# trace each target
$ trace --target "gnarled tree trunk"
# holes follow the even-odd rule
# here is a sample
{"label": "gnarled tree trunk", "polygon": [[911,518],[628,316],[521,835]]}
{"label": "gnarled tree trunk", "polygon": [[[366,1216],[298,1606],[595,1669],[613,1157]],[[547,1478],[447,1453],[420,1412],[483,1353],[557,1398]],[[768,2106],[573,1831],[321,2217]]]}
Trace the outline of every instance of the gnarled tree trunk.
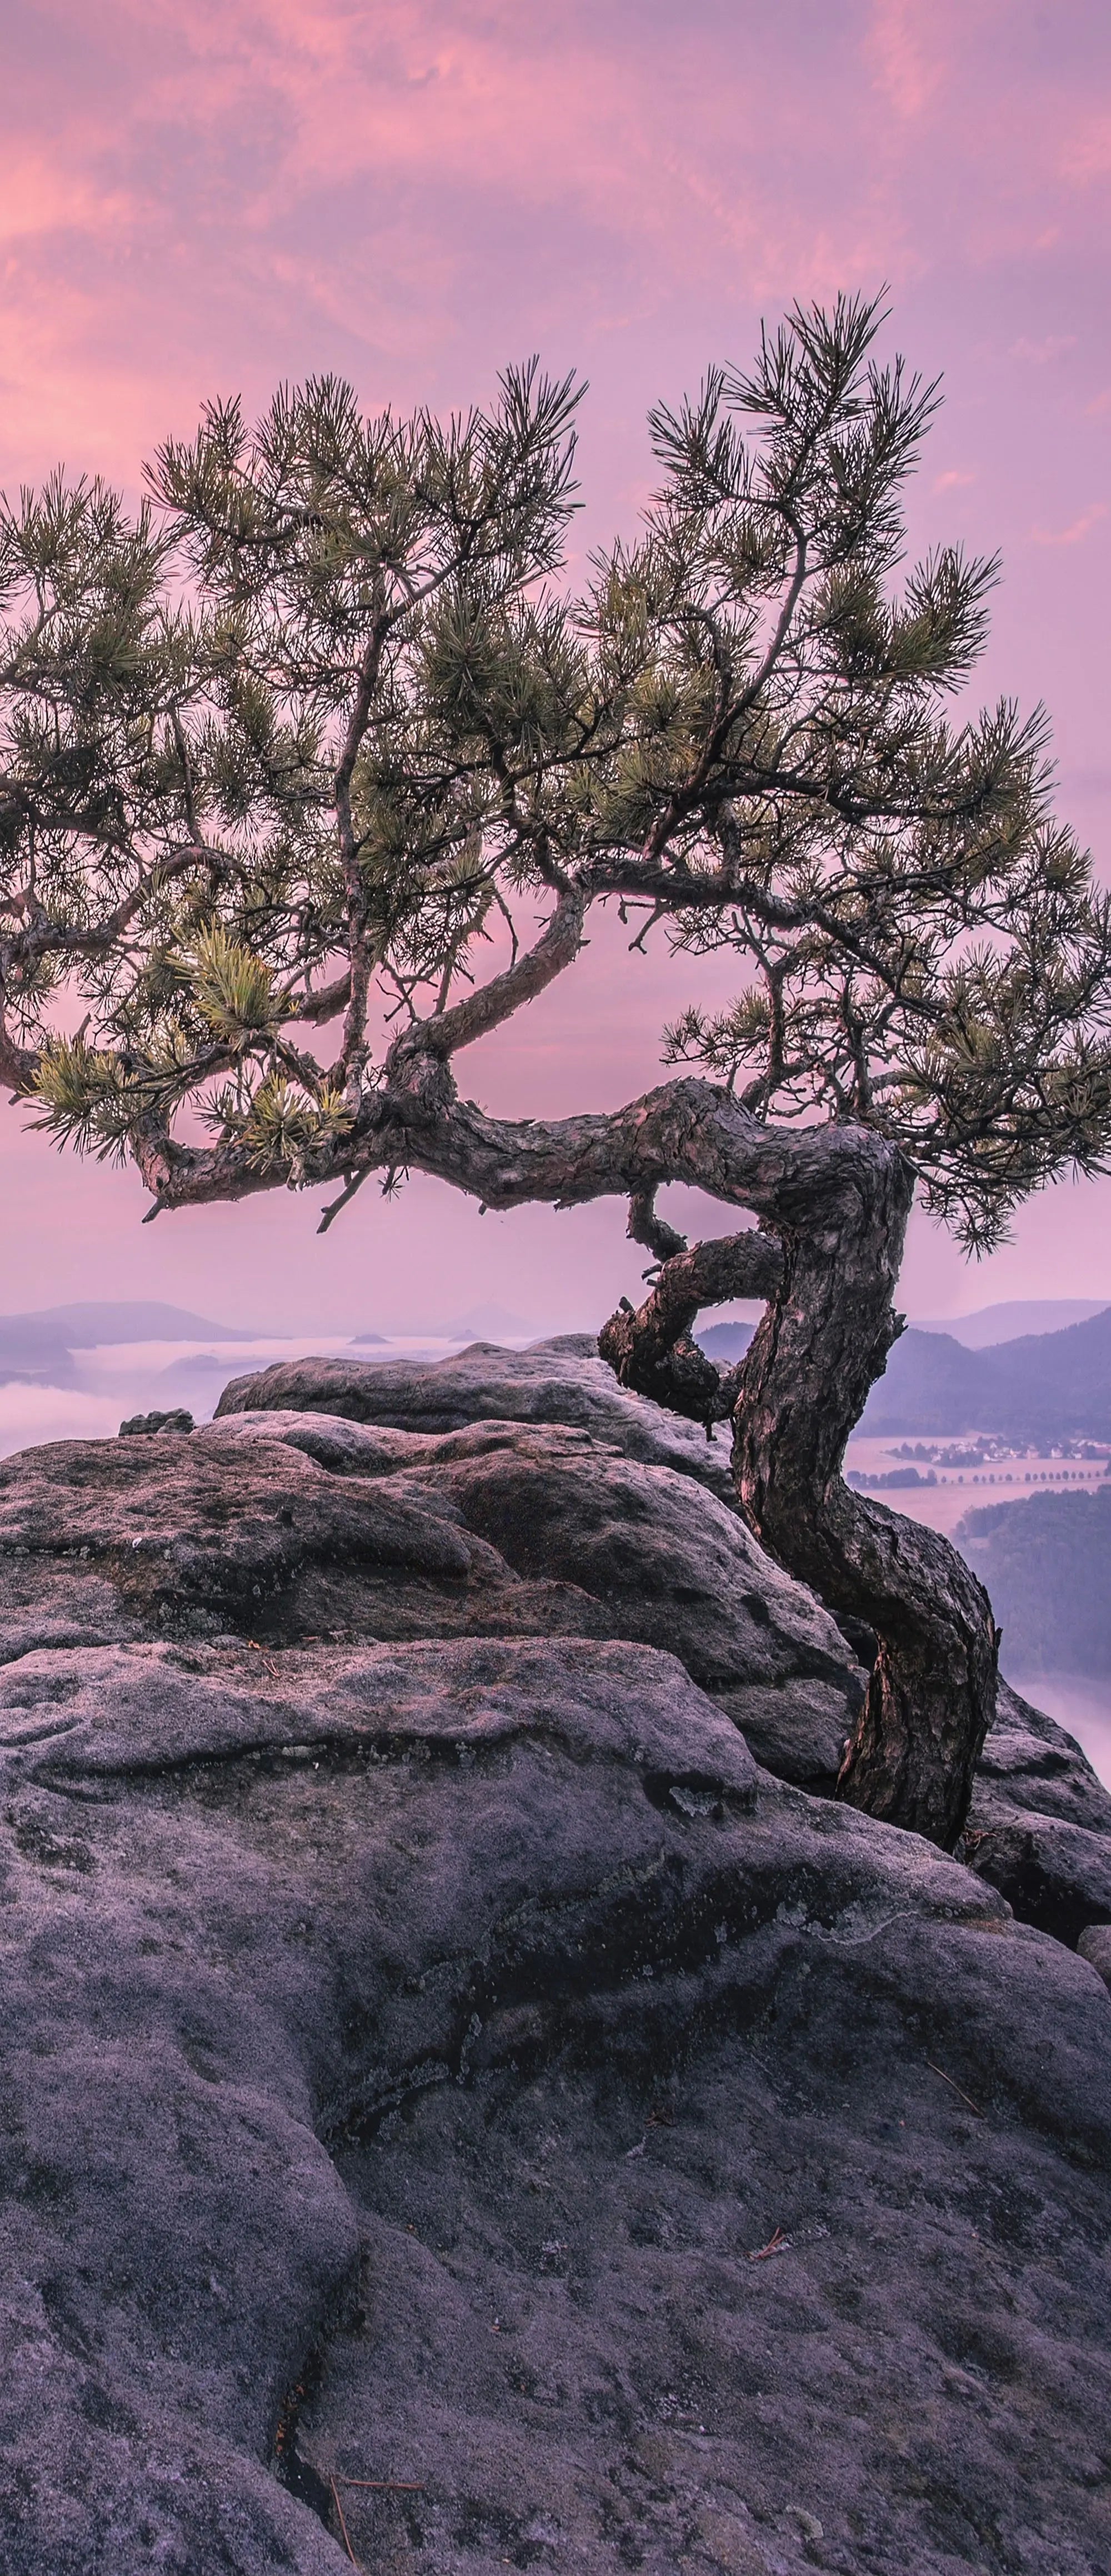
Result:
{"label": "gnarled tree trunk", "polygon": [[[997,1637],[987,1595],[955,1549],[939,1534],[854,1493],[841,1478],[845,1445],[900,1328],[892,1306],[914,1178],[896,1148],[860,1129],[836,1131],[837,1153],[809,1152],[782,1180],[762,1231],[687,1249],[656,1222],[645,1200],[633,1204],[629,1231],[664,1258],[652,1293],[639,1310],[620,1310],[604,1328],[599,1345],[623,1382],[707,1423],[733,1413],[733,1473],[743,1514],[764,1545],[851,1627],[872,1630],[878,1643],[866,1699],[838,1781],[840,1797],[951,1850],[965,1821],[976,1765],[995,1704]],[[689,1338],[697,1307],[741,1295],[766,1296],[767,1310],[740,1369],[721,1377]]]}

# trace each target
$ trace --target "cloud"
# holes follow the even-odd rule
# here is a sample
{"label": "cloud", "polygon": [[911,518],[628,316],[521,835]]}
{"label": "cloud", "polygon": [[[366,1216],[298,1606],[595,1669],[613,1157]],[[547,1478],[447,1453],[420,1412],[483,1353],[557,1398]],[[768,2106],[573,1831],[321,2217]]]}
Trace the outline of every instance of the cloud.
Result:
{"label": "cloud", "polygon": [[40,237],[76,230],[95,235],[126,230],[135,211],[126,191],[98,187],[87,173],[74,170],[41,150],[7,155],[0,171],[0,254]]}
{"label": "cloud", "polygon": [[0,1457],[47,1441],[112,1437],[118,1430],[120,1414],[119,1397],[91,1395],[44,1386],[8,1383],[0,1385]]}
{"label": "cloud", "polygon": [[1030,542],[1042,546],[1066,547],[1079,543],[1107,514],[1107,504],[1094,503],[1065,528],[1055,531],[1034,528],[1030,533]]}
{"label": "cloud", "polygon": [[693,0],[678,24],[671,0],[563,0],[558,11],[524,11],[504,0],[228,0],[101,0],[92,14],[72,0],[42,0],[9,41],[0,128],[0,301],[25,391],[0,428],[0,474],[35,468],[82,437],[115,472],[215,386],[265,389],[277,374],[333,363],[400,400],[476,389],[475,368],[557,338],[568,344],[701,325],[700,357],[735,354],[758,309],[888,277],[903,292],[953,259],[986,258],[996,242],[1041,239],[1057,209],[1037,187],[1042,158],[1079,131],[1080,96],[1059,112],[1042,85],[999,79],[999,0],[854,0],[840,13],[821,0],[786,0],[771,20],[751,11],[743,45],[724,0]]}
{"label": "cloud", "polygon": [[955,489],[970,486],[976,482],[977,476],[972,470],[949,469],[935,478],[930,489],[936,494]]}
{"label": "cloud", "polygon": [[1094,111],[1083,116],[1065,142],[1061,154],[1062,173],[1068,179],[1080,185],[1087,185],[1111,174],[1111,115],[1103,111]]}
{"label": "cloud", "polygon": [[1037,365],[1046,365],[1077,345],[1077,336],[1073,334],[1053,334],[1037,341],[1022,336],[1011,345],[1009,355]]}
{"label": "cloud", "polygon": [[940,10],[923,11],[919,0],[875,0],[872,26],[864,49],[873,66],[876,85],[901,118],[918,118],[933,101],[944,81],[949,66],[941,45],[942,17]]}

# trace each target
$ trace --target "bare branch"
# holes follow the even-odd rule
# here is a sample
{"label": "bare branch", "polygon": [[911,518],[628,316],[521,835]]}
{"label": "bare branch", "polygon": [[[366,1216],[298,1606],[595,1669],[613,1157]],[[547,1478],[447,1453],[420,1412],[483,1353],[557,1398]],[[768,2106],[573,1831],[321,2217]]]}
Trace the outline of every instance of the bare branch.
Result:
{"label": "bare branch", "polygon": [[317,1229],[317,1234],[324,1235],[338,1216],[353,1199],[370,1175],[366,1168],[351,1176],[340,1196],[323,1210]]}
{"label": "bare branch", "polygon": [[568,886],[560,892],[554,912],[535,947],[519,955],[504,971],[454,1005],[418,1022],[395,1042],[387,1067],[391,1079],[396,1079],[402,1066],[422,1054],[446,1063],[452,1055],[493,1030],[541,992],[574,962],[582,943],[585,898],[577,887]]}
{"label": "bare branch", "polygon": [[290,1015],[300,1021],[319,1024],[335,1017],[347,1006],[351,989],[351,977],[349,967],[329,984],[314,991],[308,991],[296,997]]}

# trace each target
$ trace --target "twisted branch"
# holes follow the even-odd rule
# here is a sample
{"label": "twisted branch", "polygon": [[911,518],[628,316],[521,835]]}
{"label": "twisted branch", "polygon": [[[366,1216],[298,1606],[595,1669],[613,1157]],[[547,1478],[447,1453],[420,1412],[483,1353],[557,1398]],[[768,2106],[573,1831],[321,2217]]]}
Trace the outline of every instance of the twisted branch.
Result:
{"label": "twisted branch", "polygon": [[599,1334],[599,1350],[622,1384],[711,1429],[714,1422],[731,1417],[739,1391],[739,1369],[720,1371],[692,1340],[692,1327],[700,1309],[741,1297],[767,1298],[774,1294],[782,1275],[783,1256],[773,1236],[756,1229],[686,1247],[683,1238],[655,1214],[653,1193],[637,1193],[630,1202],[628,1234],[664,1257],[650,1294],[636,1311],[625,1299]]}

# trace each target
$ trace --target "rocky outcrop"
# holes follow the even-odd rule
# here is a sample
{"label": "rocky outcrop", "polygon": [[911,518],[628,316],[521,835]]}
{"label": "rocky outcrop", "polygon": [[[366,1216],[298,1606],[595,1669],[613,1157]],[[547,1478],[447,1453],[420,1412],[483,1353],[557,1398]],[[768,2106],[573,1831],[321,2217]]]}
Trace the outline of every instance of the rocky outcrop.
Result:
{"label": "rocky outcrop", "polygon": [[[191,1439],[142,1435],[96,1444],[59,1443],[0,1465],[0,1646],[236,1632],[282,1647],[308,1636],[393,1641],[427,1636],[565,1634],[645,1642],[679,1653],[692,1677],[724,1704],[763,1761],[804,1784],[831,1787],[864,1679],[839,1630],[809,1594],[768,1560],[736,1514],[690,1474],[643,1463],[565,1423],[489,1420],[440,1436],[278,1411],[224,1416]],[[667,1422],[639,1426],[642,1446],[665,1446]]]}
{"label": "rocky outcrop", "polygon": [[1077,1744],[1063,1729],[1001,1682],[997,1720],[985,1745],[961,1851],[970,1866],[999,1889],[1020,1917],[1074,1946],[1087,1926],[1111,1924],[1111,1798]]}
{"label": "rocky outcrop", "polygon": [[1095,1964],[1018,1922],[987,1877],[763,1770],[751,1755],[760,1713],[821,1690],[827,1728],[859,1677],[835,1629],[698,1479],[556,1417],[414,1430],[284,1409],[230,1415],[202,1433],[61,1444],[0,1464],[0,1837],[4,2110],[0,2172],[0,2568],[5,2576],[240,2576],[373,2569],[383,2576],[492,2576],[499,2570],[850,2576],[1091,2576],[1107,2567],[1111,2000]]}
{"label": "rocky outcrop", "polygon": [[[489,1536],[508,1532],[514,1560],[585,1573],[593,1555],[599,1568],[594,1590],[617,1616],[606,1633],[647,1637],[680,1653],[692,1675],[730,1708],[764,1766],[815,1793],[831,1791],[861,1686],[856,1664],[827,1621],[820,1651],[832,1659],[824,1667],[803,1649],[789,1680],[781,1663],[769,1693],[770,1659],[750,1663],[751,1636],[743,1637],[732,1671],[720,1645],[720,1627],[745,1627],[737,1612],[747,1580],[741,1560],[709,1539],[710,1517],[700,1496],[669,1513],[654,1499],[652,1541],[634,1510],[626,1522],[627,1577],[615,1577],[620,1508],[615,1501],[604,1546],[595,1552],[586,1500],[577,1532],[572,1452],[561,1480],[552,1448],[533,1450],[522,1433],[514,1465],[488,1472],[491,1498],[474,1523]],[[309,1359],[231,1382],[217,1408],[222,1431],[262,1437],[264,1424],[335,1465],[364,1456],[364,1472],[396,1473],[414,1456],[399,1439],[404,1430],[448,1430],[468,1407],[479,1421],[501,1407],[506,1418],[540,1424],[573,1423],[589,1433],[596,1485],[606,1481],[597,1453],[609,1449],[705,1482],[708,1456],[710,1489],[738,1526],[724,1444],[709,1447],[697,1428],[620,1389],[583,1336],[510,1353],[479,1344],[434,1368]],[[1111,1799],[1073,1738],[1001,1685],[998,1716],[985,1747],[960,1855],[1003,1892],[1020,1917],[1074,1945],[1084,1925],[1111,1921]],[[806,1620],[811,1597],[775,1569],[740,1525],[757,1578],[747,1587],[756,1618],[792,1598]],[[448,1450],[421,1453],[427,1486],[450,1481]],[[535,1459],[537,1505],[530,1511],[525,1489],[529,1454]],[[332,1401],[344,1409],[345,1421],[311,1421]],[[477,1493],[482,1477],[456,1477],[457,1490]],[[363,1439],[383,1446],[344,1452],[343,1442]],[[691,1584],[691,1566],[701,1558],[705,1574]],[[505,1495],[500,1517],[492,1499],[495,1486]]]}
{"label": "rocky outcrop", "polygon": [[714,1694],[746,1732],[761,1762],[804,1785],[833,1787],[842,1748],[859,1706],[864,1677],[837,1627],[808,1593],[768,1559],[737,1515],[696,1480],[669,1467],[643,1465],[567,1425],[485,1421],[441,1437],[359,1426],[324,1417],[273,1412],[220,1418],[204,1436],[212,1444],[278,1436],[341,1471],[390,1477],[390,1493],[449,1515],[479,1548],[475,1585],[489,1580],[492,1549],[501,1568],[500,1615],[506,1618],[505,1568],[522,1588],[516,1618],[550,1626],[550,1585],[560,1585],[560,1620],[573,1619],[581,1633],[649,1642],[679,1654],[692,1678]]}
{"label": "rocky outcrop", "polygon": [[188,1435],[195,1429],[194,1416],[186,1408],[172,1408],[168,1410],[155,1410],[125,1419],[120,1426],[120,1436],[153,1435],[166,1432]]}
{"label": "rocky outcrop", "polygon": [[703,1429],[622,1389],[608,1366],[599,1359],[593,1337],[567,1334],[515,1352],[480,1341],[432,1366],[411,1362],[381,1363],[310,1357],[229,1381],[218,1400],[216,1419],[260,1411],[319,1412],[357,1422],[413,1432],[441,1434],[487,1420],[569,1425],[588,1433],[598,1443],[643,1464],[670,1466],[706,1485],[730,1506],[733,1500],[727,1435],[708,1439]]}

